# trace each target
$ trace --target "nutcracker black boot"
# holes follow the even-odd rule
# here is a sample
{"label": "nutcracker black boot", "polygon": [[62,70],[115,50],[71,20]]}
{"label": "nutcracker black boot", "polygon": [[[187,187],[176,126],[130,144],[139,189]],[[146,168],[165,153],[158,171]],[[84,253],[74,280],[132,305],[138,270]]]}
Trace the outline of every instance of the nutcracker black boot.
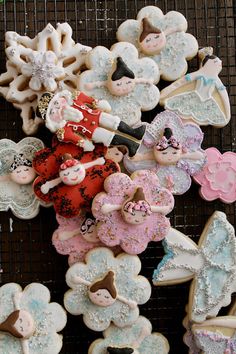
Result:
{"label": "nutcracker black boot", "polygon": [[133,157],[136,153],[138,149],[140,146],[140,144],[124,136],[115,134],[110,144],[111,145],[122,145],[127,147],[129,154],[130,157]]}
{"label": "nutcracker black boot", "polygon": [[133,128],[126,124],[125,122],[121,121],[117,129],[119,131],[126,134],[131,136],[137,139],[137,140],[141,140],[142,139],[146,129],[146,127],[145,125],[141,125],[141,126],[137,128]]}

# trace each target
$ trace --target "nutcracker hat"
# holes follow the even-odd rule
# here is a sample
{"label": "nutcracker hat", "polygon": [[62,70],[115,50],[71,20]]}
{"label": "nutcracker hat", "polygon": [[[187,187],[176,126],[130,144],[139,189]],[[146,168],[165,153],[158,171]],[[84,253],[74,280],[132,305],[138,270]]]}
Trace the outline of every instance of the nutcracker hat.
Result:
{"label": "nutcracker hat", "polygon": [[43,119],[44,120],[50,119],[49,117],[49,113],[53,103],[54,102],[60,98],[62,97],[66,99],[69,105],[72,105],[73,101],[71,92],[67,90],[64,90],[54,94],[50,92],[45,92],[41,97],[38,103],[38,105],[36,111],[36,116]]}

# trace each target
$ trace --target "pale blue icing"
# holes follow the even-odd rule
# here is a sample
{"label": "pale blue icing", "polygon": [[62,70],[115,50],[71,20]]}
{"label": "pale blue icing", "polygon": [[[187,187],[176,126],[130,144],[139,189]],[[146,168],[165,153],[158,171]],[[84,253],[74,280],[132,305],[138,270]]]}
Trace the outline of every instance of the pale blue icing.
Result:
{"label": "pale blue icing", "polygon": [[163,266],[165,266],[174,256],[174,254],[171,248],[171,246],[170,248],[164,238],[164,240],[162,242],[163,247],[166,254],[164,256],[160,263],[158,264],[157,269],[154,270],[153,275],[153,281],[156,282],[159,280],[159,275]]}

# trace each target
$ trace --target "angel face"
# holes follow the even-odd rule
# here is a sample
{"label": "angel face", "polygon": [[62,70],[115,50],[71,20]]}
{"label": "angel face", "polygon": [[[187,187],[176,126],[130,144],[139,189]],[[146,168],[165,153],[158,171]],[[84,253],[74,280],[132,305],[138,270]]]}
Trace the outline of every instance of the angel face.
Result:
{"label": "angel face", "polygon": [[130,93],[134,90],[135,86],[135,79],[130,78],[125,76],[123,76],[123,77],[119,79],[114,81],[112,80],[110,80],[109,85],[109,90],[111,93],[112,94],[118,96],[122,96],[126,95]]}
{"label": "angel face", "polygon": [[116,300],[116,298],[113,298],[110,293],[107,289],[98,289],[97,291],[93,292],[92,293],[89,289],[88,295],[90,299],[94,304],[99,306],[106,307],[111,306]]}
{"label": "angel face", "polygon": [[161,165],[173,165],[177,163],[181,157],[182,155],[182,151],[181,149],[177,149],[170,146],[164,150],[158,150],[154,147],[153,153],[154,153],[155,160]]}
{"label": "angel face", "polygon": [[49,112],[49,116],[51,120],[55,122],[59,122],[63,120],[63,109],[67,107],[65,106],[68,106],[67,100],[63,97],[59,97],[59,98],[52,99],[52,100],[50,103]]}
{"label": "angel face", "polygon": [[139,44],[141,51],[147,54],[152,55],[159,54],[161,50],[165,47],[166,43],[166,37],[163,31],[159,33],[150,33],[144,38],[142,42],[139,43]]}
{"label": "angel face", "polygon": [[22,338],[30,338],[33,334],[35,329],[34,322],[33,318],[32,317],[28,312],[24,310],[20,310],[19,313],[18,319],[16,321],[14,325],[15,330],[20,334],[22,335]]}
{"label": "angel face", "polygon": [[138,202],[134,202],[130,201],[124,204],[121,211],[124,219],[127,223],[137,225],[144,223],[147,219],[151,213],[151,208],[149,204],[144,200],[139,200]]}
{"label": "angel face", "polygon": [[27,184],[31,183],[35,178],[36,177],[36,173],[32,167],[23,165],[21,165],[17,167],[10,173],[10,176],[11,180],[18,184],[24,185]]}
{"label": "angel face", "polygon": [[84,179],[86,175],[86,171],[84,167],[81,163],[79,163],[75,165],[59,171],[59,176],[64,184],[74,186],[72,185],[76,185],[82,182]]}

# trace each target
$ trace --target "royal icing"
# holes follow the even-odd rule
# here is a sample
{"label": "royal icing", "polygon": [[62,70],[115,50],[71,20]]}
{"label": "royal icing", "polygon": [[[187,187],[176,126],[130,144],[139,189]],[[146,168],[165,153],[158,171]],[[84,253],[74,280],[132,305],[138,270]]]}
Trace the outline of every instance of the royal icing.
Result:
{"label": "royal icing", "polygon": [[105,180],[104,185],[105,192],[99,194],[93,199],[92,210],[93,214],[99,222],[97,228],[98,236],[103,243],[109,246],[120,245],[123,250],[130,254],[137,254],[143,252],[150,241],[159,241],[165,237],[169,229],[169,221],[165,216],[171,211],[174,205],[174,200],[172,194],[167,190],[161,187],[155,174],[150,171],[143,170],[135,173],[130,177],[125,174],[121,173],[114,174]]}
{"label": "royal icing", "polygon": [[173,228],[171,229],[163,242],[166,254],[154,272],[153,277],[153,283],[156,285],[163,285],[183,282],[193,278],[189,298],[189,320],[197,322],[203,321],[210,316],[216,316],[221,307],[226,306],[230,303],[231,295],[236,289],[235,266],[236,268],[236,245],[234,227],[227,221],[225,213],[219,212],[215,212],[209,220],[201,236],[198,246],[189,238]]}
{"label": "royal icing", "polygon": [[127,20],[120,25],[117,32],[117,37],[119,41],[124,41],[132,43],[139,51],[141,57],[150,57],[157,63],[162,77],[169,82],[177,79],[187,72],[187,61],[194,57],[197,54],[198,46],[197,40],[191,34],[185,33],[187,29],[187,22],[184,16],[180,13],[175,11],[171,11],[164,15],[160,8],[153,6],[146,6],[140,10],[137,16],[137,20]]}

